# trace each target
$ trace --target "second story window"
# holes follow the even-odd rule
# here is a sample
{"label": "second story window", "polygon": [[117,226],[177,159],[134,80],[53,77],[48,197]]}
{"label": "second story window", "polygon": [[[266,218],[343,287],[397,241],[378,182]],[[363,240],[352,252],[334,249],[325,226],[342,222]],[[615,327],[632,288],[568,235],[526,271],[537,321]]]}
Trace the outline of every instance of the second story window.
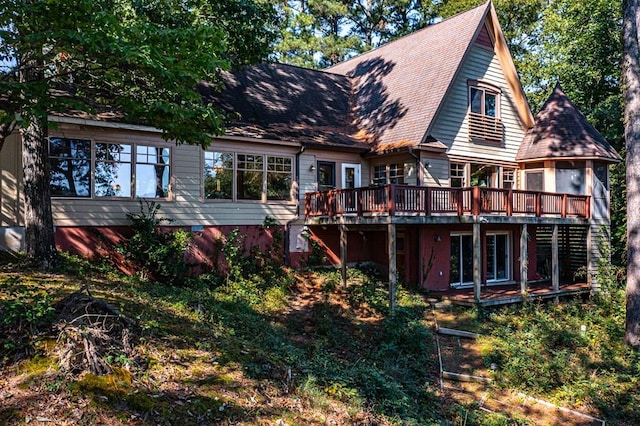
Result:
{"label": "second story window", "polygon": [[507,189],[514,189],[515,187],[515,170],[513,169],[503,168],[502,171],[502,188]]}
{"label": "second story window", "polygon": [[485,141],[496,142],[501,142],[503,135],[502,123],[500,117],[500,89],[490,84],[476,81],[469,81],[469,140],[477,142]]}
{"label": "second story window", "polygon": [[379,186],[389,184],[405,184],[404,173],[404,164],[400,163],[391,163],[389,164],[383,164],[374,166],[373,169],[372,184]]}
{"label": "second story window", "polygon": [[450,186],[454,188],[460,188],[465,186],[465,165],[461,163],[450,163]]}

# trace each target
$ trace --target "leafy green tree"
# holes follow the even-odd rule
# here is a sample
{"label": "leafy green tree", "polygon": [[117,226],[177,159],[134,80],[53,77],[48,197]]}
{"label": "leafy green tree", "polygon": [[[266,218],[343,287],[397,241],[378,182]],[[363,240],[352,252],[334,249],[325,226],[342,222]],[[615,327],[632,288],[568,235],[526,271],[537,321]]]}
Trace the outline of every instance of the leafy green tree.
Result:
{"label": "leafy green tree", "polygon": [[56,263],[50,198],[48,148],[48,114],[78,110],[91,114],[109,111],[124,121],[161,128],[164,139],[207,146],[211,136],[222,131],[223,115],[211,106],[203,104],[194,87],[203,80],[216,81],[219,71],[235,64],[242,64],[262,59],[271,40],[270,30],[275,26],[269,5],[248,0],[169,0],[153,1],[109,0],[0,0],[0,150],[11,133],[18,131],[22,134],[23,152],[25,211],[25,242],[27,255],[47,269]]}

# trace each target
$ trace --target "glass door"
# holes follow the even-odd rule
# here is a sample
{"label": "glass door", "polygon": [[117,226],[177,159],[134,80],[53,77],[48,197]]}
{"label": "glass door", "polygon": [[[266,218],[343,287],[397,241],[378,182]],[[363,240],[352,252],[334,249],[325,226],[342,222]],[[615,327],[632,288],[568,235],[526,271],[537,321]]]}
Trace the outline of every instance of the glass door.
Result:
{"label": "glass door", "polygon": [[505,281],[509,279],[509,235],[505,233],[486,234],[486,263],[487,283]]}
{"label": "glass door", "polygon": [[451,250],[450,273],[450,283],[451,287],[473,286],[473,239],[471,234],[451,234]]}

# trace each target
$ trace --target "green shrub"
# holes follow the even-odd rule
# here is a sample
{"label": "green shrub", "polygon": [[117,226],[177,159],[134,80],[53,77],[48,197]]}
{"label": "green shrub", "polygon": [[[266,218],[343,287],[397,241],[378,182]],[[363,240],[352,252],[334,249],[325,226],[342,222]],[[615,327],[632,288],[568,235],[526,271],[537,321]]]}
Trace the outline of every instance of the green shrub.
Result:
{"label": "green shrub", "polygon": [[13,360],[18,360],[32,353],[38,339],[54,317],[53,297],[46,292],[23,286],[19,277],[11,277],[0,284],[0,290],[5,297],[0,302],[0,351],[3,363]]}
{"label": "green shrub", "polygon": [[153,201],[140,201],[140,213],[136,214],[128,213],[127,217],[134,231],[133,235],[117,248],[118,252],[122,254],[127,261],[138,267],[142,277],[164,283],[179,285],[183,285],[188,272],[188,266],[184,259],[191,242],[191,232],[182,229],[169,232],[161,231],[160,226],[164,223],[170,223],[171,219],[159,217],[158,212],[161,205]]}

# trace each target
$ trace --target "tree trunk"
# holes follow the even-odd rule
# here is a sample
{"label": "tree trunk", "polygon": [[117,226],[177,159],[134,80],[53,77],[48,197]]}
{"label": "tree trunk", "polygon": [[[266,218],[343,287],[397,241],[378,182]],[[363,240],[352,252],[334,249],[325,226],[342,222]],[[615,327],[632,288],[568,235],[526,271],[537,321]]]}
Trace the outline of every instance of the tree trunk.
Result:
{"label": "tree trunk", "polygon": [[628,242],[627,265],[625,342],[640,351],[640,145],[640,73],[639,62],[640,56],[638,40],[638,25],[640,0],[623,0],[623,31],[624,45],[623,68],[625,107],[624,114],[625,122],[627,186],[627,224]]}
{"label": "tree trunk", "polygon": [[36,262],[44,269],[50,269],[57,264],[57,254],[55,246],[51,202],[47,137],[47,114],[39,117],[34,117],[28,126],[21,131],[23,146],[22,158],[24,171],[25,233],[25,248],[27,257]]}

